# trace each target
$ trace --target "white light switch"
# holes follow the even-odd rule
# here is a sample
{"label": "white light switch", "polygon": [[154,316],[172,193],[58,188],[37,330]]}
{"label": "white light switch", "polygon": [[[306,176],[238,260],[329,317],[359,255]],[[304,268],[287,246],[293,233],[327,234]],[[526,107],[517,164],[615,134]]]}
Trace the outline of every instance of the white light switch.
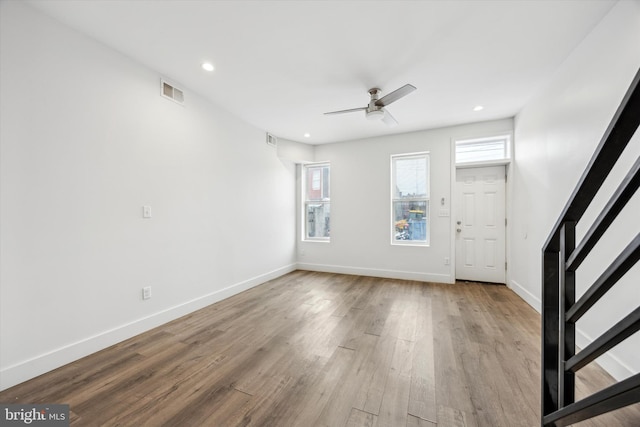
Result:
{"label": "white light switch", "polygon": [[150,218],[152,217],[151,212],[151,206],[143,206],[143,218]]}
{"label": "white light switch", "polygon": [[443,208],[441,209],[439,209],[438,214],[439,217],[448,217],[450,216],[450,212],[449,209]]}

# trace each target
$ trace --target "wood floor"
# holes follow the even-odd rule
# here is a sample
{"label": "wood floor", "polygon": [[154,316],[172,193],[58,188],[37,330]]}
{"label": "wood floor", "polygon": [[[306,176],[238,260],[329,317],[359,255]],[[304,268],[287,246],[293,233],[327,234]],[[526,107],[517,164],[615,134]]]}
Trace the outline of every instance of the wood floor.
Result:
{"label": "wood floor", "polygon": [[[0,403],[69,403],[72,426],[388,426],[393,427],[476,426],[498,427],[539,426],[540,348],[540,316],[505,286],[462,283],[451,285],[296,271],[0,393]],[[640,426],[640,407],[636,405],[577,425],[584,426]],[[578,380],[578,394],[591,393],[613,381],[596,366],[588,366]]]}

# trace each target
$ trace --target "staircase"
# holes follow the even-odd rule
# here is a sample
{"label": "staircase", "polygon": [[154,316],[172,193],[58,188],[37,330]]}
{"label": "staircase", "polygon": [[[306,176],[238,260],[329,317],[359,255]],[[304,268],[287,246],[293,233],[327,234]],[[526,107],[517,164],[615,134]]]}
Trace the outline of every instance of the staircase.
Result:
{"label": "staircase", "polygon": [[625,248],[576,302],[575,287],[576,271],[618,215],[633,196],[640,184],[640,158],[638,158],[580,242],[576,244],[576,226],[636,131],[640,122],[640,69],[629,88],[588,165],[543,247],[542,322],[542,426],[565,426],[609,412],[640,401],[640,374],[634,375],[607,388],[575,402],[575,373],[640,329],[640,306],[580,351],[576,353],[575,336],[575,323],[635,265],[640,257],[640,233],[636,234]]}

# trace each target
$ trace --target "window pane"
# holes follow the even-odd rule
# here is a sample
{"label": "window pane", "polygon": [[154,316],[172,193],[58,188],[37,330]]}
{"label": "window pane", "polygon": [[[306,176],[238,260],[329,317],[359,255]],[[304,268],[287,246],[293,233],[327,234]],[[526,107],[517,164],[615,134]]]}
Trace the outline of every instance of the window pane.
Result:
{"label": "window pane", "polygon": [[320,180],[321,170],[318,168],[314,168],[316,169],[311,170],[312,180],[312,190],[315,191],[320,190],[320,186],[321,178]]}
{"label": "window pane", "polygon": [[501,137],[497,138],[460,141],[456,141],[456,163],[461,163],[478,162],[496,160],[504,160],[509,158],[508,148],[509,141],[509,137]]}
{"label": "window pane", "polygon": [[394,199],[406,198],[427,197],[427,166],[426,155],[414,158],[398,158],[394,160],[395,176],[395,180]]}
{"label": "window pane", "polygon": [[329,166],[324,166],[322,170],[323,170],[322,185],[322,194],[323,200],[327,200],[330,198],[329,173],[330,169]]}
{"label": "window pane", "polygon": [[429,201],[394,201],[393,206],[394,232],[394,241],[419,241],[423,242],[428,241],[428,230],[427,223],[429,208]]}
{"label": "window pane", "polygon": [[320,201],[329,199],[329,165],[319,165],[317,166],[306,166],[306,199],[311,200]]}
{"label": "window pane", "polygon": [[306,238],[330,238],[330,203],[306,203]]}

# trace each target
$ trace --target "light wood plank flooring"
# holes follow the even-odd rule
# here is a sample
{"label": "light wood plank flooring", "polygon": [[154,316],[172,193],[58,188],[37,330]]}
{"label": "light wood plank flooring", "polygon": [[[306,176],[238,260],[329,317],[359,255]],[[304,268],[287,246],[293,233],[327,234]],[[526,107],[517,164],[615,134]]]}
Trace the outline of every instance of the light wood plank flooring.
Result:
{"label": "light wood plank flooring", "polygon": [[[0,393],[2,403],[70,403],[72,426],[285,426],[496,427],[539,426],[540,395],[540,316],[505,286],[469,283],[452,285],[297,271],[179,319]],[[635,405],[578,425],[585,426],[640,426],[640,407]],[[579,395],[601,389],[613,380],[595,366],[588,366],[577,379]]]}

